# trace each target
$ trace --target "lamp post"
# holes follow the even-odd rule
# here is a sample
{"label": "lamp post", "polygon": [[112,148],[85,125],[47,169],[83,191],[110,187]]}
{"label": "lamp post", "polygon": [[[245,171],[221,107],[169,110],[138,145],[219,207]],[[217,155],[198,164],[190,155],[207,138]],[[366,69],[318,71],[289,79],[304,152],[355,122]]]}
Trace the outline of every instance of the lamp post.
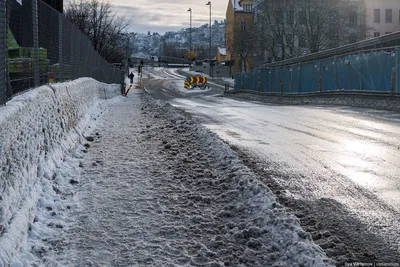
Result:
{"label": "lamp post", "polygon": [[192,52],[192,10],[193,9],[189,8],[188,12],[190,12],[190,47],[189,52]]}
{"label": "lamp post", "polygon": [[[236,38],[236,6],[236,0],[234,0],[234,12],[233,17],[234,15],[233,33],[233,48],[231,60],[232,62],[232,56],[233,58],[234,74],[236,74],[236,44],[235,46]],[[232,67],[233,66],[229,67],[232,68]]]}
{"label": "lamp post", "polygon": [[210,63],[209,61],[210,67],[209,65],[210,69],[210,77],[212,77],[212,70],[211,66],[212,68],[211,62],[212,64],[212,54],[211,49],[212,35],[211,18],[211,10],[212,4],[211,6],[211,1],[210,1],[205,5],[209,5],[210,7],[210,26],[209,24],[210,28],[210,39],[209,43],[210,41],[209,48],[209,57]]}

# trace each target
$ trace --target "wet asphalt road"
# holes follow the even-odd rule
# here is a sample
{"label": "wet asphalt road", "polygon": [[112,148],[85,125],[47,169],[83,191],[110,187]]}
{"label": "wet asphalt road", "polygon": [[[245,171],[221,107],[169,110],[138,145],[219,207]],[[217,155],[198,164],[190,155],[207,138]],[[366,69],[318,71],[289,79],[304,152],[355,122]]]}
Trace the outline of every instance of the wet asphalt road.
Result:
{"label": "wet asphalt road", "polygon": [[252,169],[277,195],[280,201],[299,217],[305,230],[311,232],[315,241],[333,258],[339,262],[358,261],[400,262],[400,114],[384,111],[328,106],[286,106],[236,100],[224,97],[216,97],[223,91],[223,87],[213,85],[213,90],[205,95],[186,96],[170,89],[166,85],[170,79],[184,79],[174,70],[148,70],[153,78],[146,81],[147,90],[153,97],[161,99],[184,109],[198,118],[209,128],[229,143],[241,156],[245,164]]}

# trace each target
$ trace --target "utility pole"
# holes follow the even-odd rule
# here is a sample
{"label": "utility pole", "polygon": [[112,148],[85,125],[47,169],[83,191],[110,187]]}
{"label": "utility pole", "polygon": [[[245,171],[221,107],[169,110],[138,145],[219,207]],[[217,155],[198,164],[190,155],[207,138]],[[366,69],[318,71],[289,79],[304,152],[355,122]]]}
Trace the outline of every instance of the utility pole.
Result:
{"label": "utility pole", "polygon": [[[129,54],[130,44],[130,37],[128,33],[127,43],[126,54],[127,70],[129,70],[129,57],[130,53]],[[127,75],[129,75],[129,71],[128,71]]]}
{"label": "utility pole", "polygon": [[[233,16],[234,16],[233,35],[233,39],[232,37],[233,43],[233,53],[232,55],[233,59],[234,73],[235,76],[236,72],[236,40],[236,35],[235,37],[236,29],[236,0],[234,0],[234,12]],[[232,61],[232,58],[231,59]]]}
{"label": "utility pole", "polygon": [[190,12],[190,45],[189,52],[192,52],[192,10],[190,7],[188,11]]}
{"label": "utility pole", "polygon": [[209,5],[210,7],[210,26],[209,24],[210,28],[210,39],[209,43],[210,41],[209,48],[209,60],[210,60],[209,62],[210,66],[209,64],[210,70],[210,77],[212,77],[212,54],[211,49],[212,51],[211,47],[212,41],[212,35],[211,18],[211,11],[212,7],[211,2],[210,0],[206,5]]}

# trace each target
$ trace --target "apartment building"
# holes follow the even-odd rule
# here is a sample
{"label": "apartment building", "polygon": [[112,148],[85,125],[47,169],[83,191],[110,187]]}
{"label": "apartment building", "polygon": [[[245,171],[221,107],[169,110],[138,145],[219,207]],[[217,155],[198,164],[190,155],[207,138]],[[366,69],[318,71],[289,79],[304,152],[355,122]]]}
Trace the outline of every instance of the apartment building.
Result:
{"label": "apartment building", "polygon": [[[245,69],[250,72],[253,68],[253,55],[246,58],[245,62],[242,60],[237,52],[237,47],[238,43],[237,36],[240,31],[246,31],[251,29],[254,25],[253,0],[229,0],[226,15],[226,60],[233,60],[234,70],[235,73]],[[246,68],[245,68],[239,64],[247,64]]]}
{"label": "apartment building", "polygon": [[365,38],[377,37],[394,32],[400,31],[400,0],[362,0],[364,8],[364,15],[363,13],[365,19],[364,23],[365,27]]}

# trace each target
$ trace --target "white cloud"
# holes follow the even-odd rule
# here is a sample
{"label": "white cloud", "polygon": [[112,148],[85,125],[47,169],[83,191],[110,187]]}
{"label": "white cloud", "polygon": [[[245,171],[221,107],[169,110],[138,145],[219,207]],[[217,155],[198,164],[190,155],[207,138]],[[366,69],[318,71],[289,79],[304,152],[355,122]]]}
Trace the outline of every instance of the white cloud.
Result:
{"label": "white cloud", "polygon": [[[138,32],[156,31],[163,33],[166,31],[177,30],[189,27],[189,14],[188,9],[192,7],[192,22],[194,27],[204,24],[209,22],[209,6],[205,6],[208,0],[123,0],[110,1],[114,6],[114,11],[121,16],[131,20],[132,22],[128,30]],[[226,10],[229,0],[212,0],[212,21],[225,19]]]}

